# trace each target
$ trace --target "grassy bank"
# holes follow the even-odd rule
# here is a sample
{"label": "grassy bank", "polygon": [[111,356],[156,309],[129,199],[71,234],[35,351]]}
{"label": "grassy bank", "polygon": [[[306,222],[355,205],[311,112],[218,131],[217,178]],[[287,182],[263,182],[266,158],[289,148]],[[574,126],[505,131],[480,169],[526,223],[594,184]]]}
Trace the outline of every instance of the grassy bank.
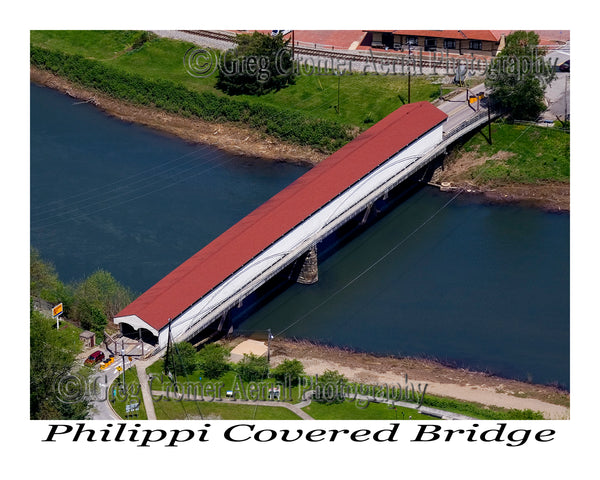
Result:
{"label": "grassy bank", "polygon": [[464,171],[464,179],[475,181],[478,184],[488,184],[495,185],[509,183],[533,184],[539,182],[569,182],[570,174],[570,134],[560,129],[521,124],[514,124],[498,121],[493,124],[491,129],[492,143],[488,143],[488,132],[486,128],[468,140],[456,154],[456,158],[470,156],[472,165]]}
{"label": "grassy bank", "polygon": [[[153,37],[146,41],[141,40],[143,32],[135,31],[31,31],[31,64],[56,73],[80,85],[107,93],[116,98],[142,105],[154,106],[163,110],[216,122],[232,122],[246,125],[286,142],[313,147],[325,152],[332,152],[348,141],[361,130],[367,128],[403,104],[407,96],[408,80],[403,76],[362,75],[358,74],[344,75],[339,79],[332,75],[305,75],[297,77],[295,85],[259,97],[226,95],[215,88],[216,77],[196,78],[189,75],[183,65],[184,54],[192,45],[185,42]],[[411,80],[411,101],[436,99],[440,92],[440,84],[432,83],[438,79],[417,77]]]}

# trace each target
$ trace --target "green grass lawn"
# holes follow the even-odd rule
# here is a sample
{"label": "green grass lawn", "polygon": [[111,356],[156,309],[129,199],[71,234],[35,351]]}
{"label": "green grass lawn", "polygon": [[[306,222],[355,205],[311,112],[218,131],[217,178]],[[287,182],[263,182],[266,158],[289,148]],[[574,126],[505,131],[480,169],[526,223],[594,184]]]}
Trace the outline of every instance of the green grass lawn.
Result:
{"label": "green grass lawn", "polygon": [[75,31],[64,30],[58,31],[46,30],[30,32],[30,40],[32,44],[46,48],[60,50],[69,53],[81,55],[98,60],[108,61],[123,53],[133,42],[136,36],[142,32],[136,31],[111,31],[97,30]]}
{"label": "green grass lawn", "polygon": [[261,406],[248,402],[241,402],[237,404],[226,403],[215,401],[201,401],[197,402],[162,399],[154,402],[154,406],[157,419],[162,420],[185,419],[205,419],[209,418],[213,419],[234,420],[299,420],[300,418],[296,414],[284,407],[278,406],[275,401],[273,406]]}
{"label": "green grass lawn", "polygon": [[[187,387],[194,394],[201,394],[201,389],[203,385],[212,384],[218,389],[218,384],[223,385],[220,389],[220,397],[225,398],[227,390],[231,390],[248,392],[248,382],[242,382],[233,369],[226,372],[219,378],[208,378],[204,377],[201,371],[197,370],[185,376],[177,376],[177,382],[184,391]],[[147,369],[147,373],[153,376],[151,387],[153,391],[164,391],[173,392],[173,384],[171,380],[163,371],[164,361],[161,359],[153,364]],[[292,404],[302,402],[302,393],[300,387],[296,385],[289,391],[281,392],[286,398],[282,396],[281,400]],[[271,377],[260,382],[273,386],[277,384],[276,380]],[[210,390],[206,395],[209,399],[214,394]],[[218,396],[218,391],[214,395]]]}
{"label": "green grass lawn", "polygon": [[[295,84],[276,92],[272,92],[258,97],[241,95],[235,98],[297,111],[311,117],[329,120],[356,127],[361,130],[378,121],[406,102],[408,89],[408,77],[399,75],[349,74],[340,77],[329,75],[302,75],[297,77]],[[185,53],[193,44],[164,38],[154,38],[135,51],[130,48],[140,31],[32,31],[30,37],[32,45],[79,55],[99,61],[128,73],[134,73],[152,80],[169,80],[197,92],[209,91],[218,95],[226,95],[215,88],[216,75],[206,78],[194,78],[185,71],[183,60]],[[440,92],[439,77],[412,76],[411,81],[411,101],[432,100],[438,97]],[[337,109],[339,88],[339,114]]]}
{"label": "green grass lawn", "polygon": [[394,408],[387,404],[381,403],[369,403],[366,408],[360,408],[355,402],[347,400],[341,403],[326,404],[313,401],[312,403],[303,409],[306,413],[319,420],[418,420],[433,419],[433,417],[420,414],[414,409],[410,409],[398,406]]}
{"label": "green grass lawn", "polygon": [[492,145],[487,142],[487,127],[473,137],[461,148],[465,152],[473,152],[477,155],[488,157],[486,163],[478,167],[474,167],[469,171],[470,177],[480,183],[490,184],[511,182],[524,183],[533,183],[543,181],[568,182],[570,177],[570,134],[556,128],[552,128],[518,124],[511,124],[500,121],[492,124]]}
{"label": "green grass lawn", "polygon": [[[147,419],[147,416],[139,384],[139,380],[137,374],[137,366],[125,370],[125,389],[121,388],[122,382],[122,376],[119,376],[111,386],[108,395],[115,412],[122,418],[129,418],[142,420]],[[139,411],[133,413],[131,416],[127,417],[126,405],[139,403]]]}

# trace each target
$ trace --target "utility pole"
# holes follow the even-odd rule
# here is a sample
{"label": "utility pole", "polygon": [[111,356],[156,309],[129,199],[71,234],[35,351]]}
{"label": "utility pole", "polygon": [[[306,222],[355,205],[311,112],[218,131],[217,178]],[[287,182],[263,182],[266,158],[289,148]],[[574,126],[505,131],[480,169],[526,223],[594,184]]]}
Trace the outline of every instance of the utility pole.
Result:
{"label": "utility pole", "polygon": [[339,116],[340,112],[340,86],[341,74],[337,72],[338,82],[337,103],[337,113]]}
{"label": "utility pole", "polygon": [[567,121],[568,113],[568,85],[569,75],[565,75],[565,81],[564,100],[565,104],[564,115],[564,120],[565,124],[562,126],[565,126]]}
{"label": "utility pole", "polygon": [[492,144],[491,127],[491,100],[489,96],[488,97],[487,107],[488,119],[488,140],[490,145]]}
{"label": "utility pole", "polygon": [[410,63],[411,57],[411,44],[409,40],[408,45],[408,59],[409,57],[408,66],[408,94],[407,103],[410,104],[411,102],[411,67]]}
{"label": "utility pole", "polygon": [[122,361],[122,377],[123,393],[127,392],[126,391],[125,376],[125,357],[124,340],[122,339],[121,353]]}
{"label": "utility pole", "polygon": [[141,328],[138,329],[139,338],[139,342],[141,345],[141,355],[143,359],[144,353],[144,344],[142,339],[142,335]]}
{"label": "utility pole", "polygon": [[271,329],[270,328],[267,330],[268,334],[268,342],[267,359],[269,363],[270,361],[270,342],[273,337],[271,333]]}

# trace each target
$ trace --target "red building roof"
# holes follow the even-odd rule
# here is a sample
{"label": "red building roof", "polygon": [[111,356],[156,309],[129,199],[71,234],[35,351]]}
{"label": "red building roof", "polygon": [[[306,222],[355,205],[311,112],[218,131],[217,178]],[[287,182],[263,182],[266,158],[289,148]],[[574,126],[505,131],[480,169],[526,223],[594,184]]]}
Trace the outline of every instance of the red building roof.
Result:
{"label": "red building roof", "polygon": [[394,34],[399,35],[425,37],[439,38],[473,40],[480,40],[496,42],[501,38],[493,33],[495,32],[488,30],[369,30],[369,31],[394,33]]}
{"label": "red building roof", "polygon": [[169,318],[174,319],[282,236],[399,151],[445,120],[447,115],[426,101],[403,106],[389,115],[323,161],[244,218],[166,276],[119,313],[117,317],[135,315],[154,328],[159,330],[168,324]]}

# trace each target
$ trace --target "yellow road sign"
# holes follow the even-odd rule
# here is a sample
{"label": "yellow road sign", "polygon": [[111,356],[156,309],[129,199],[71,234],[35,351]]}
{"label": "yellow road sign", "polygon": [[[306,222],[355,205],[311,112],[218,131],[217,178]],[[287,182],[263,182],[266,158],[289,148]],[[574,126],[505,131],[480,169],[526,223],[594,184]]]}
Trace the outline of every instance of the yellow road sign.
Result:
{"label": "yellow road sign", "polygon": [[52,315],[53,317],[57,317],[59,315],[63,312],[63,303],[59,303],[59,304],[53,307],[52,310]]}

